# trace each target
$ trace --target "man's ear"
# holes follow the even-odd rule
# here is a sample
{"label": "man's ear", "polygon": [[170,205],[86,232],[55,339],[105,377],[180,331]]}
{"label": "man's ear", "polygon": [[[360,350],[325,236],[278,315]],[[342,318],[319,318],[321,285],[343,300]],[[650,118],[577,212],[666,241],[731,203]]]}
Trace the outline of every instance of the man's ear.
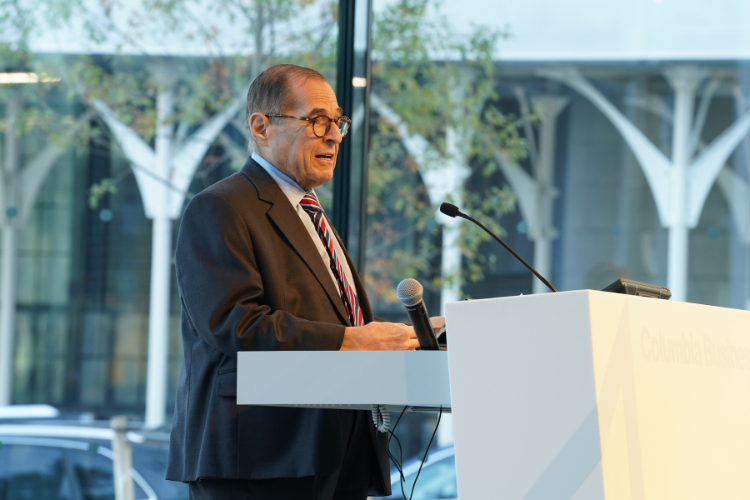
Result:
{"label": "man's ear", "polygon": [[267,117],[260,113],[253,113],[249,119],[249,131],[255,141],[255,143],[264,147],[268,145],[269,133],[269,127],[270,123]]}

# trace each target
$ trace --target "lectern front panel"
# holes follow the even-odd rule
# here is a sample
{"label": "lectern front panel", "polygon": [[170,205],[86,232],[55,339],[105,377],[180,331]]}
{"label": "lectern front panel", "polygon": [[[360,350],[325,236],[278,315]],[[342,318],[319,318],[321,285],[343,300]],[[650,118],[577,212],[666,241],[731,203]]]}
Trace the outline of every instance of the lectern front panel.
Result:
{"label": "lectern front panel", "polygon": [[495,498],[520,499],[736,499],[750,499],[750,346],[750,312],[591,291],[582,291],[453,303],[446,306],[446,321],[452,337],[449,358],[459,494],[462,499],[484,498],[491,491]]}

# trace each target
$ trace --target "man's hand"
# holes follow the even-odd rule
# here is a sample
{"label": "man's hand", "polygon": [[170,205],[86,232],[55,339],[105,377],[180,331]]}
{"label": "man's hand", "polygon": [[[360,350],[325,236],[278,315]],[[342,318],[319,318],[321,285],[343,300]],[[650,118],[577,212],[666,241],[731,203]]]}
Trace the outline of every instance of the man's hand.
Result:
{"label": "man's hand", "polygon": [[347,327],[345,331],[344,338],[340,350],[342,351],[387,350],[413,350],[419,346],[414,330],[412,327],[401,324],[382,322],[372,322],[364,326],[358,327]]}

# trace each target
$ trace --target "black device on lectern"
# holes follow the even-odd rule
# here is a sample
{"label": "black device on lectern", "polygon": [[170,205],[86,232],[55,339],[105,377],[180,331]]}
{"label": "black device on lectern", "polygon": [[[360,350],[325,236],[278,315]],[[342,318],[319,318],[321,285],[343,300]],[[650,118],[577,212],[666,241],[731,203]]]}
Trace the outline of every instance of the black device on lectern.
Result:
{"label": "black device on lectern", "polygon": [[656,285],[639,282],[621,278],[604,288],[602,291],[632,295],[653,298],[668,300],[671,298],[671,292],[668,288]]}

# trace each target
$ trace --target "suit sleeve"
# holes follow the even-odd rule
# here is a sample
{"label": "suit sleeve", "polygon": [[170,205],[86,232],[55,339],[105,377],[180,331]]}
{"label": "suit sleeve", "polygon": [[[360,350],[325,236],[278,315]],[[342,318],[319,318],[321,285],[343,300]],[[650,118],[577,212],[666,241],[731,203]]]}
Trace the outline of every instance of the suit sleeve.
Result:
{"label": "suit sleeve", "polygon": [[255,257],[252,239],[244,220],[224,198],[211,192],[205,192],[198,195],[188,204],[181,223],[176,252],[177,280],[183,305],[194,330],[201,339],[234,359],[238,351],[299,350],[338,350],[342,344],[345,325],[311,321],[294,316],[284,311],[274,310],[264,303],[264,287]]}

